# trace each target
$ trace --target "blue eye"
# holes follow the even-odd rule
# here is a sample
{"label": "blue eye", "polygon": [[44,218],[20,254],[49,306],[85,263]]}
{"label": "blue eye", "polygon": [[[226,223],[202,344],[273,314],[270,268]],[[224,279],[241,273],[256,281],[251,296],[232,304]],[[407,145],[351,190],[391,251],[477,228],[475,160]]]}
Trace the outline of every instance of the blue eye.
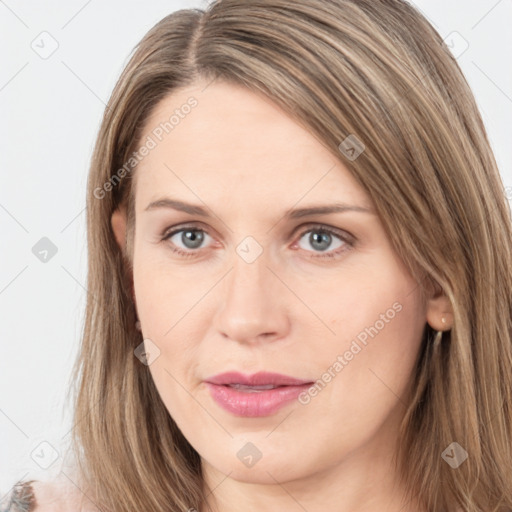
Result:
{"label": "blue eye", "polygon": [[177,245],[175,241],[172,241],[173,246],[173,251],[183,256],[187,257],[194,256],[196,251],[205,239],[205,235],[209,236],[204,230],[194,227],[182,227],[182,228],[174,230],[166,234],[163,238],[163,240],[170,240],[175,235],[182,233],[177,239],[184,245],[185,251]]}
{"label": "blue eye", "polygon": [[[319,225],[310,227],[300,235],[299,243],[304,239],[305,235],[309,234],[306,240],[308,244],[316,250],[311,252],[324,254],[316,254],[312,257],[329,258],[333,258],[339,255],[353,246],[353,243],[348,235],[343,235],[337,231],[322,225]],[[335,247],[331,247],[334,239],[338,239],[338,243]],[[331,249],[339,249],[341,250],[333,250]]]}
{"label": "blue eye", "polygon": [[[354,238],[347,233],[333,229],[323,225],[317,225],[313,226],[309,226],[307,230],[302,231],[298,244],[304,239],[314,250],[312,251],[299,245],[300,248],[308,252],[313,253],[312,258],[334,258],[353,247],[354,243]],[[171,247],[172,251],[184,257],[192,257],[197,255],[207,237],[212,238],[205,230],[192,226],[182,226],[178,228],[170,231],[163,235],[162,241],[171,241]],[[337,241],[335,247],[332,247],[333,241]],[[170,240],[177,235],[181,235],[174,240]],[[309,234],[307,240],[304,236]]]}

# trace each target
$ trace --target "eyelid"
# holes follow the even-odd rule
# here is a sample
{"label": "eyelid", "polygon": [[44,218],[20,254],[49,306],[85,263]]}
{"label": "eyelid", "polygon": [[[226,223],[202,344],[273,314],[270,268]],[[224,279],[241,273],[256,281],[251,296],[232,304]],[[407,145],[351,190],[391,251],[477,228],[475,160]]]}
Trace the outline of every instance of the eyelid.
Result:
{"label": "eyelid", "polygon": [[201,230],[210,235],[208,227],[200,227],[206,225],[199,221],[191,221],[193,222],[175,225],[165,228],[161,236],[164,237],[168,236],[172,233],[175,233],[182,230],[187,229],[194,229]]}
{"label": "eyelid", "polygon": [[301,225],[294,231],[294,235],[300,228],[303,228],[300,233],[301,238],[305,233],[314,229],[321,230],[334,234],[342,239],[348,243],[353,243],[357,240],[352,234],[346,231],[339,228],[334,227],[327,224],[313,222]]}

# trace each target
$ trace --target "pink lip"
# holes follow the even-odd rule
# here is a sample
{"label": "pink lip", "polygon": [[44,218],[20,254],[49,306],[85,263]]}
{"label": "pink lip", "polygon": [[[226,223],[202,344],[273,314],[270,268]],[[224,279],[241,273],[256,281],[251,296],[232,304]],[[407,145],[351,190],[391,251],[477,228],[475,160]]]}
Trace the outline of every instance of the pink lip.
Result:
{"label": "pink lip", "polygon": [[[311,386],[313,382],[295,378],[275,373],[261,372],[251,375],[244,375],[237,372],[228,372],[204,379],[212,397],[218,405],[227,411],[238,416],[251,417],[267,416],[274,413],[283,406],[296,398]],[[237,384],[248,386],[263,386],[267,385],[280,386],[273,389],[259,391],[239,390],[228,385]]]}
{"label": "pink lip", "polygon": [[252,386],[264,385],[285,386],[293,386],[311,383],[312,381],[303,380],[276,373],[265,372],[261,372],[251,375],[247,375],[237,372],[227,372],[204,379],[207,382],[214,384],[226,385],[231,384],[240,384]]}

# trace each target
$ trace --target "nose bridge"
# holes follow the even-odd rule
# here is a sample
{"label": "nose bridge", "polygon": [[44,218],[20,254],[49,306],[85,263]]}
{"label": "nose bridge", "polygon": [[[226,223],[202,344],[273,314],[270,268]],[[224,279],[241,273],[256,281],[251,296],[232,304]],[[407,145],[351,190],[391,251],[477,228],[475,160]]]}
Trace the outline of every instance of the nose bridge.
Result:
{"label": "nose bridge", "polygon": [[237,248],[233,261],[232,269],[227,276],[221,289],[223,296],[222,305],[216,316],[216,327],[223,335],[240,342],[255,342],[264,335],[265,339],[273,338],[283,335],[287,324],[286,312],[282,302],[282,290],[279,290],[279,282],[269,268],[270,264],[267,251],[263,251],[258,254],[254,253],[255,247],[249,240],[247,244],[241,243]]}
{"label": "nose bridge", "polygon": [[237,252],[233,259],[233,267],[227,288],[228,298],[232,296],[245,300],[249,299],[258,301],[264,292],[269,285],[268,281],[272,274],[267,267],[269,263],[266,254],[262,253],[253,259],[246,259],[244,255],[240,255],[238,247]]}

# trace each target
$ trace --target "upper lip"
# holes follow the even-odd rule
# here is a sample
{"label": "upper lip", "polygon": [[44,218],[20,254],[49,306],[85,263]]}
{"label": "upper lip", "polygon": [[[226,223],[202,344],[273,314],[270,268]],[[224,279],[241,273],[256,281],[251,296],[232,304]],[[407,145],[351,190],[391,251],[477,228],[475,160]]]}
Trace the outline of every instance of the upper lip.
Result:
{"label": "upper lip", "polygon": [[286,385],[290,386],[297,385],[302,385],[312,383],[312,381],[304,380],[281,374],[268,372],[259,372],[251,375],[247,375],[237,372],[225,372],[205,379],[205,382],[221,385],[240,384],[248,386],[259,386],[266,385],[281,386]]}

